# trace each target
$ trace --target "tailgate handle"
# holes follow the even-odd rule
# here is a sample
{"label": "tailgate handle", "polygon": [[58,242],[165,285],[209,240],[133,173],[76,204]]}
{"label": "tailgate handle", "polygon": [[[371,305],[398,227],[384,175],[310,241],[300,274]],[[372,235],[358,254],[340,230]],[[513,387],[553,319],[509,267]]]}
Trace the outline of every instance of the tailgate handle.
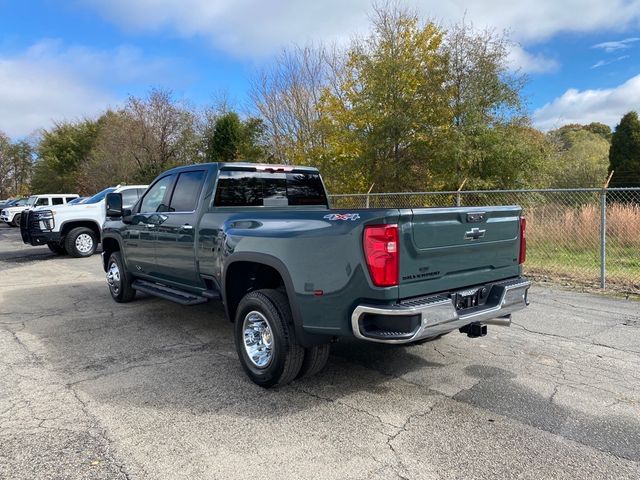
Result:
{"label": "tailgate handle", "polygon": [[467,223],[477,223],[484,222],[486,218],[486,212],[475,212],[473,213],[467,213]]}

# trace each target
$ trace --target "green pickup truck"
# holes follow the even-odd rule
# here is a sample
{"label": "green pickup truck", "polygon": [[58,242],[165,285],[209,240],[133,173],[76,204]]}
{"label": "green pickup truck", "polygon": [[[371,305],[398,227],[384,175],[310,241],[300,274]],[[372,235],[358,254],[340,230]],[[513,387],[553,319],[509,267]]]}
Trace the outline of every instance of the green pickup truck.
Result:
{"label": "green pickup truck", "polygon": [[525,223],[519,206],[394,209],[331,209],[319,171],[314,168],[247,163],[211,163],[175,168],[160,175],[131,209],[123,208],[120,193],[107,195],[107,219],[102,229],[103,263],[111,296],[118,302],[132,301],[137,290],[189,306],[220,298],[234,327],[234,337],[240,362],[251,380],[264,387],[286,384],[297,378],[319,372],[327,361],[330,343],[342,337],[391,344],[409,344],[425,341],[458,329],[472,338],[485,335],[488,324],[509,325],[511,313],[526,307],[530,282],[521,275],[526,250]]}

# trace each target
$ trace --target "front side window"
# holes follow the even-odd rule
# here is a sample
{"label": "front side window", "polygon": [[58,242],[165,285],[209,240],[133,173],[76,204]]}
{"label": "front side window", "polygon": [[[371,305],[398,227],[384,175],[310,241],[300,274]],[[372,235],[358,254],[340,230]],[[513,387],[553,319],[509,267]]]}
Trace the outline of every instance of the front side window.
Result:
{"label": "front side window", "polygon": [[157,181],[146,193],[142,200],[140,211],[142,213],[163,212],[168,210],[168,206],[163,203],[165,196],[167,190],[171,184],[174,175],[168,175]]}
{"label": "front side window", "polygon": [[197,205],[197,201],[203,185],[205,177],[205,170],[192,171],[180,173],[172,195],[169,212],[190,212],[195,210]]}
{"label": "front side window", "polygon": [[49,199],[45,197],[38,199],[35,204],[36,207],[41,206],[48,206],[49,204]]}

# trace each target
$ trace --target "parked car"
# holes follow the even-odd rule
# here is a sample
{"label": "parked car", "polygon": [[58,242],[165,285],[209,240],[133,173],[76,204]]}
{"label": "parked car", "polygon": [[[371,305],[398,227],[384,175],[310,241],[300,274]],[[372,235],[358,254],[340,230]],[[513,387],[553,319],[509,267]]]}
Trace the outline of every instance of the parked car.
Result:
{"label": "parked car", "polygon": [[20,226],[23,242],[34,246],[46,244],[53,253],[62,254],[67,253],[74,257],[83,257],[93,255],[100,241],[102,225],[106,219],[105,198],[108,193],[117,192],[121,194],[126,206],[131,206],[137,202],[140,196],[146,189],[146,185],[118,186],[104,190],[78,204],[67,204],[56,208],[46,207],[36,208],[25,214]]}
{"label": "parked car", "polygon": [[28,198],[24,197],[26,198],[14,199],[9,199],[3,202],[0,202],[0,211],[5,208],[18,205],[25,205],[28,200]]}
{"label": "parked car", "polygon": [[11,206],[3,209],[0,213],[0,220],[14,227],[18,227],[20,224],[20,220],[23,212],[26,210],[43,206],[62,206],[79,196],[76,194],[43,194],[41,195],[31,195],[24,204]]}
{"label": "parked car", "polygon": [[67,203],[67,205],[72,205],[76,204],[83,203],[91,197],[79,197]]}
{"label": "parked car", "polygon": [[417,343],[458,329],[472,337],[486,335],[487,324],[510,325],[512,313],[526,307],[530,282],[521,275],[526,250],[525,223],[519,206],[394,209],[330,209],[323,182],[316,168],[232,163],[213,163],[176,168],[160,175],[133,208],[124,208],[122,194],[107,194],[107,219],[103,227],[103,264],[110,293],[116,302],[131,302],[138,290],[188,306],[221,298],[229,319],[235,323],[234,336],[240,363],[251,380],[264,387],[286,384],[296,378],[318,372],[327,361],[330,343],[342,337],[389,344]]}

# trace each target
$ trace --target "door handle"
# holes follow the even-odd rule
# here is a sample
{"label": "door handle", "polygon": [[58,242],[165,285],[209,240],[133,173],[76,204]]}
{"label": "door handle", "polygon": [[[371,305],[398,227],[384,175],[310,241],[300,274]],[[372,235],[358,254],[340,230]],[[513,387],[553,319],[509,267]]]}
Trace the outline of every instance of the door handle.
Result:
{"label": "door handle", "polygon": [[149,229],[152,229],[156,227],[156,225],[152,223],[148,223],[144,225]]}
{"label": "door handle", "polygon": [[181,229],[186,230],[192,230],[193,228],[193,226],[189,224],[186,224],[182,225]]}

